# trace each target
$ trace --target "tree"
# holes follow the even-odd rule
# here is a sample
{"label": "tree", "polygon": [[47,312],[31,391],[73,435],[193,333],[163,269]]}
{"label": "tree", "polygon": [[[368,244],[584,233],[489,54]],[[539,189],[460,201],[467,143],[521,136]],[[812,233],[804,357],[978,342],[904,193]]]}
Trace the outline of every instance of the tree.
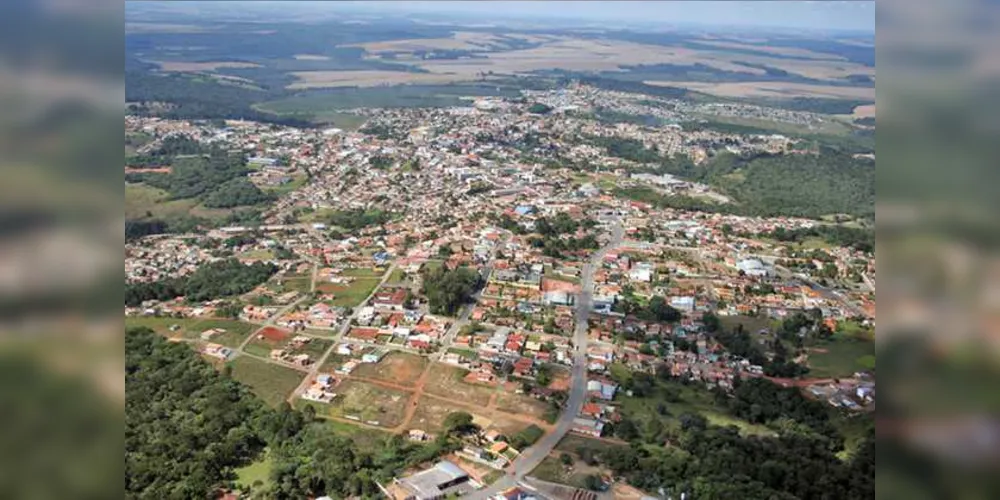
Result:
{"label": "tree", "polygon": [[571,466],[574,464],[574,460],[570,454],[566,453],[562,453],[560,456],[560,462],[565,466]]}
{"label": "tree", "polygon": [[462,306],[468,302],[480,283],[480,273],[466,267],[460,267],[453,270],[447,270],[442,267],[435,270],[423,273],[423,293],[427,296],[431,312],[435,314],[454,315]]}
{"label": "tree", "polygon": [[711,333],[717,332],[721,327],[721,322],[717,315],[710,312],[705,312],[702,316],[701,320],[705,327],[708,332]]}
{"label": "tree", "polygon": [[447,415],[443,423],[446,432],[451,433],[465,433],[475,428],[472,415],[466,412],[454,412]]}
{"label": "tree", "polygon": [[584,477],[584,487],[589,490],[594,491],[604,491],[605,487],[604,481],[598,476],[593,474],[590,474]]}

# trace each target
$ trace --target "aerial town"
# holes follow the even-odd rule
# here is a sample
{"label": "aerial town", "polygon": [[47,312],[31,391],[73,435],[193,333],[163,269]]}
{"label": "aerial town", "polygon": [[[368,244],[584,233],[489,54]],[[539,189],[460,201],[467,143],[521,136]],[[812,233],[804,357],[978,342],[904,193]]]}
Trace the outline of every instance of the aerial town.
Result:
{"label": "aerial town", "polygon": [[[283,403],[339,425],[398,434],[415,443],[428,443],[457,426],[474,426],[458,448],[424,462],[423,469],[379,483],[382,495],[402,500],[467,495],[471,498],[529,498],[525,483],[555,499],[561,486],[532,470],[561,470],[558,444],[569,437],[623,445],[648,381],[653,380],[722,395],[754,379],[766,379],[848,415],[875,411],[874,360],[833,367],[840,340],[874,330],[874,250],[812,239],[797,241],[779,235],[816,232],[835,222],[818,218],[754,215],[698,207],[725,207],[735,203],[723,188],[649,167],[635,156],[649,153],[695,170],[721,155],[815,155],[815,146],[796,138],[694,127],[698,116],[712,115],[771,120],[805,128],[820,126],[827,116],[746,104],[698,104],[573,84],[557,90],[523,91],[521,97],[470,97],[466,106],[443,108],[359,108],[350,112],[364,122],[359,128],[297,128],[240,120],[194,121],[127,115],[126,134],[146,139],[136,153],[155,156],[167,146],[188,140],[194,157],[224,152],[244,159],[241,179],[270,197],[252,217],[223,219],[185,231],[153,231],[126,240],[126,324],[148,326],[174,342],[184,343],[250,386],[273,406]],[[175,166],[127,165],[127,181],[152,185],[182,172]],[[656,118],[661,126],[593,118],[608,112]]]}

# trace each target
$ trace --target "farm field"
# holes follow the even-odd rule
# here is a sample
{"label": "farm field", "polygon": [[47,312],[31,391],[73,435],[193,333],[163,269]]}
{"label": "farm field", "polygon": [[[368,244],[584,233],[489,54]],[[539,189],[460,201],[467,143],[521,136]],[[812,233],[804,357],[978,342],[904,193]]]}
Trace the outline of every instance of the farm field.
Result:
{"label": "farm field", "polygon": [[403,420],[410,393],[352,380],[347,380],[338,385],[335,390],[337,397],[329,404],[310,402],[303,402],[298,404],[310,403],[317,409],[317,414],[350,419],[373,425],[390,428],[400,425]]}
{"label": "farm field", "polygon": [[425,388],[425,392],[435,395],[452,399],[485,408],[488,404],[494,391],[493,387],[469,384],[461,379],[468,373],[464,369],[436,363],[431,369]]}
{"label": "farm field", "polygon": [[821,85],[787,82],[733,82],[717,83],[673,81],[645,81],[648,85],[686,88],[695,91],[722,97],[743,98],[777,98],[782,99],[798,97],[820,97],[836,99],[850,99],[875,100],[875,87],[856,87]]}
{"label": "farm field", "polygon": [[250,386],[257,395],[272,407],[278,407],[297,386],[302,381],[304,374],[293,369],[269,363],[245,356],[240,356],[228,364],[232,367],[233,378]]}
{"label": "farm field", "polygon": [[415,385],[428,363],[428,359],[422,356],[401,352],[392,352],[387,355],[378,363],[363,363],[352,372],[352,376],[383,381],[402,386],[411,387]]}

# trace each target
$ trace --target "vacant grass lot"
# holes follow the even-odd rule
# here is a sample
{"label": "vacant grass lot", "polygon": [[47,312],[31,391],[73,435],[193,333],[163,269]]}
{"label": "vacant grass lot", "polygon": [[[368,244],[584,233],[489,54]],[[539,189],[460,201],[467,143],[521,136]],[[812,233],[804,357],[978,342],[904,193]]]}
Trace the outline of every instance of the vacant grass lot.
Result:
{"label": "vacant grass lot", "polygon": [[826,378],[849,377],[858,371],[875,369],[875,343],[869,341],[841,338],[830,341],[817,343],[809,347],[809,355],[808,364],[810,368],[809,377],[814,378]]}
{"label": "vacant grass lot", "polygon": [[305,375],[295,370],[274,364],[269,363],[245,356],[240,356],[228,364],[232,367],[232,374],[233,378],[251,387],[254,393],[272,407],[278,407],[297,386],[301,382]]}
{"label": "vacant grass lot", "polygon": [[380,282],[380,278],[358,278],[346,286],[327,283],[317,285],[317,290],[324,293],[333,293],[334,299],[329,303],[334,306],[349,307],[353,308],[362,304]]}
{"label": "vacant grass lot", "polygon": [[[186,337],[193,334],[188,331],[193,331],[192,327],[201,321],[197,319],[188,319],[149,317],[126,317],[124,321],[126,328],[144,327],[149,328],[158,334],[170,338]],[[180,328],[175,331],[170,331],[170,327],[176,326]],[[197,338],[196,334],[193,338]]]}
{"label": "vacant grass lot", "polygon": [[198,323],[192,327],[193,338],[198,338],[203,331],[216,328],[225,330],[225,333],[217,334],[210,339],[210,342],[224,345],[228,347],[239,347],[253,331],[255,331],[258,327],[252,324],[233,320],[209,319]]}

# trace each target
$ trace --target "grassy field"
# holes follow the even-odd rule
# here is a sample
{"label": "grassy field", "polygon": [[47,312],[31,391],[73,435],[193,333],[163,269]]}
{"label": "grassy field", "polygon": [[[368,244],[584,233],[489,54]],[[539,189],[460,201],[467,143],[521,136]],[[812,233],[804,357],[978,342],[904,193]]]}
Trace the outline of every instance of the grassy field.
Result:
{"label": "grassy field", "polygon": [[[151,317],[126,317],[124,321],[126,328],[143,327],[149,328],[157,333],[166,337],[181,337],[189,335],[194,331],[192,327],[201,321],[197,319],[187,319]],[[177,331],[171,332],[170,327],[176,325],[180,327]]]}
{"label": "grassy field", "polygon": [[254,462],[244,467],[235,470],[238,482],[246,486],[253,486],[259,483],[260,486],[254,489],[262,489],[270,486],[270,473],[273,461],[269,453],[265,452],[261,458]]}
{"label": "grassy field", "polygon": [[127,219],[140,219],[149,217],[167,220],[190,216],[214,220],[223,220],[239,209],[219,209],[207,208],[194,199],[186,199],[170,200],[168,193],[160,189],[142,184],[125,184],[125,215]]}
{"label": "grassy field", "polygon": [[745,330],[750,333],[755,333],[763,329],[772,330],[776,321],[769,318],[763,317],[741,316],[721,316],[719,317],[723,330],[730,331],[734,329],[739,325],[742,324]]}
{"label": "grassy field", "polygon": [[[172,338],[181,338],[193,340],[199,340],[202,332],[215,328],[223,329],[227,332],[211,337],[210,342],[224,345],[230,347],[238,347],[252,331],[256,330],[256,325],[233,320],[216,319],[176,318],[141,317],[129,317],[124,319],[126,328],[137,327],[147,327],[164,336]],[[175,331],[171,332],[170,327],[176,325],[180,327]]]}
{"label": "grassy field", "polygon": [[[584,488],[584,479],[587,475],[575,471],[576,466],[566,466],[561,463],[558,457],[552,456],[548,456],[532,471],[531,475],[543,481],[567,485],[579,488]],[[576,462],[582,465],[582,462]]]}
{"label": "grassy field", "polygon": [[317,285],[317,290],[326,293],[333,293],[334,299],[330,302],[332,306],[350,307],[357,307],[366,299],[380,282],[380,278],[358,278],[346,286],[332,284],[328,283]]}
{"label": "grassy field", "polygon": [[233,320],[211,319],[194,324],[185,334],[186,338],[199,338],[201,333],[207,330],[216,328],[225,330],[225,333],[215,335],[209,340],[211,342],[235,348],[239,346],[247,337],[252,332],[257,329],[256,325]]}
{"label": "grassy field", "polygon": [[[660,381],[654,395],[642,398],[623,396],[616,398],[623,414],[632,419],[640,428],[644,428],[647,422],[653,419],[659,419],[666,428],[679,429],[679,417],[685,413],[695,413],[703,415],[710,424],[720,426],[737,426],[743,435],[775,435],[773,431],[764,426],[749,423],[733,417],[729,415],[715,404],[713,395],[704,387],[695,385],[685,385],[678,382],[664,382]],[[661,415],[658,408],[661,404],[665,406],[666,414]]]}
{"label": "grassy field", "polygon": [[251,387],[255,393],[268,404],[274,407],[279,406],[303,379],[304,374],[292,369],[269,363],[245,356],[239,356],[229,364],[232,368],[232,376],[237,380]]}
{"label": "grassy field", "polygon": [[875,369],[875,344],[872,342],[847,338],[836,338],[827,342],[822,342],[809,346],[809,357],[808,364],[810,368],[809,377],[821,378],[836,377],[848,377],[858,371]]}
{"label": "grassy field", "polygon": [[135,219],[150,216],[158,218],[167,218],[188,215],[197,204],[196,200],[189,199],[181,200],[168,200],[168,194],[163,190],[142,184],[125,184],[125,215],[127,219]]}

